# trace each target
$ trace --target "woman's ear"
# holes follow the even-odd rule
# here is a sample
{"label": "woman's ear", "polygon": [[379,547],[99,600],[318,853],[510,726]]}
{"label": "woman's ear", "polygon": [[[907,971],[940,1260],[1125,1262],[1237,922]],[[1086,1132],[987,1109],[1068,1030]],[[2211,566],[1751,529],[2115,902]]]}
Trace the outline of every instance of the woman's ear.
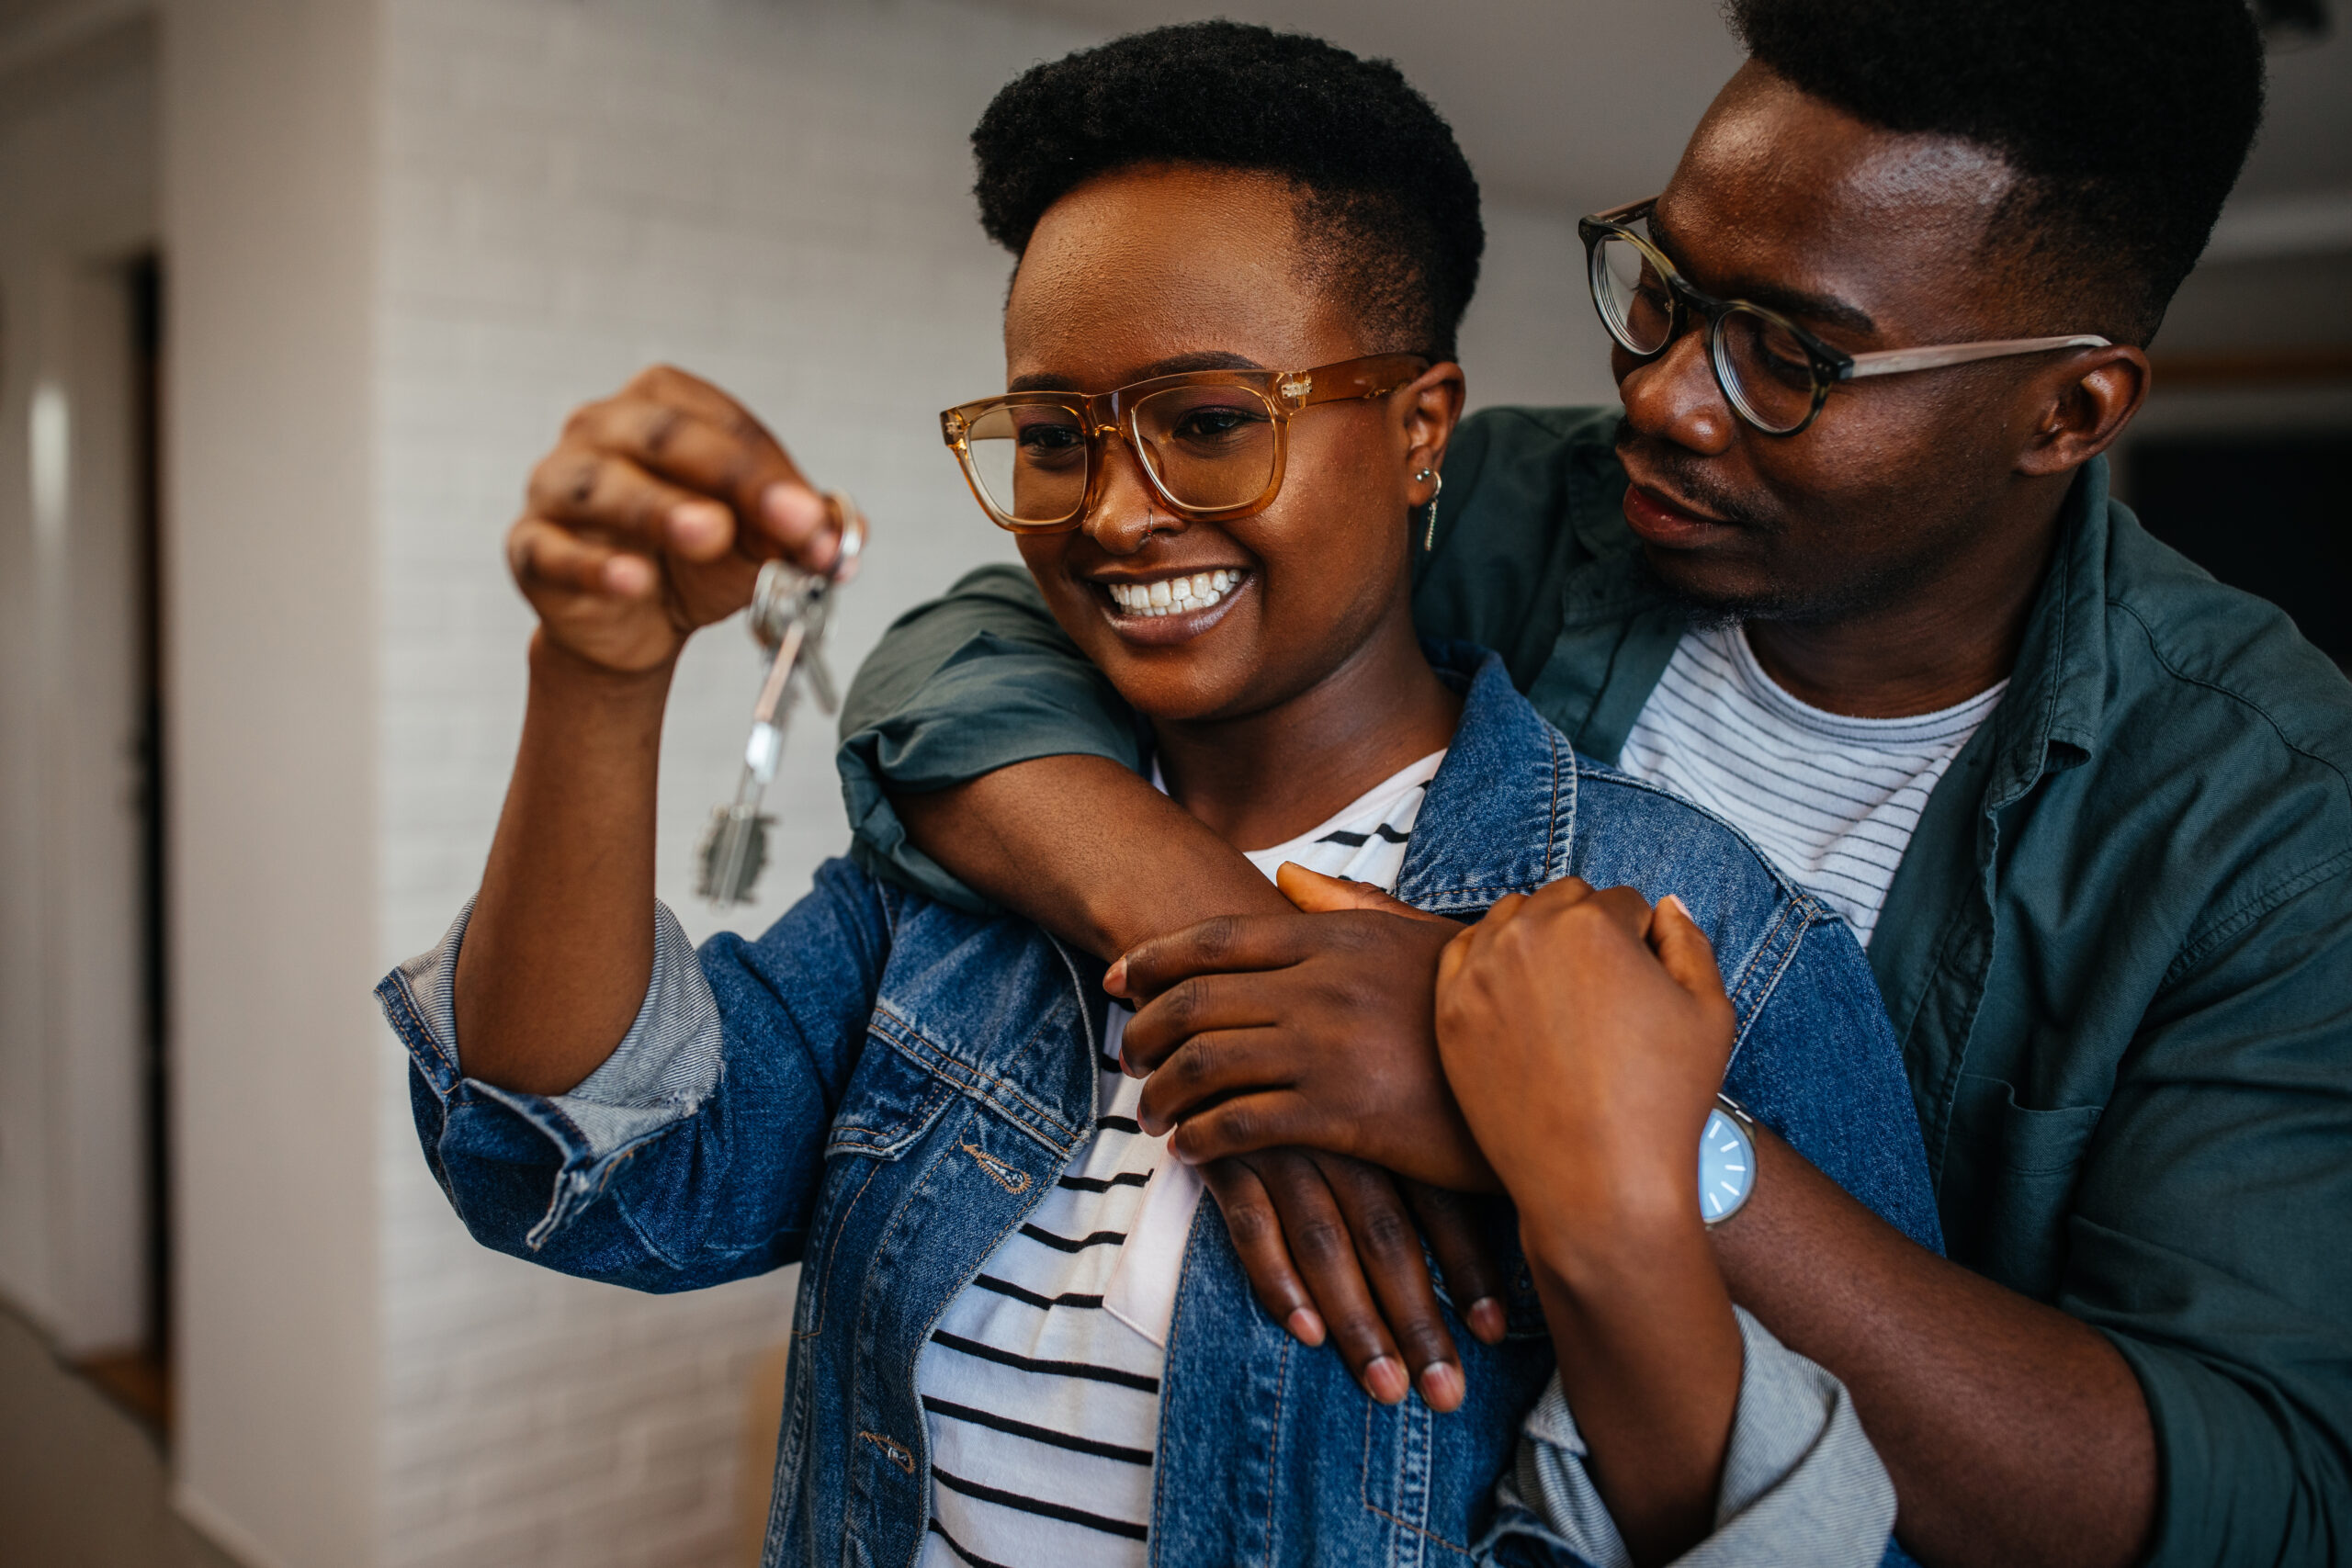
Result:
{"label": "woman's ear", "polygon": [[[1435,498],[1437,474],[1441,472],[1450,438],[1461,417],[1466,395],[1466,382],[1460,364],[1445,360],[1431,366],[1414,381],[1397,391],[1393,405],[1401,420],[1407,449],[1405,468],[1408,506],[1422,506]],[[1425,471],[1433,477],[1427,479],[1414,478]]]}

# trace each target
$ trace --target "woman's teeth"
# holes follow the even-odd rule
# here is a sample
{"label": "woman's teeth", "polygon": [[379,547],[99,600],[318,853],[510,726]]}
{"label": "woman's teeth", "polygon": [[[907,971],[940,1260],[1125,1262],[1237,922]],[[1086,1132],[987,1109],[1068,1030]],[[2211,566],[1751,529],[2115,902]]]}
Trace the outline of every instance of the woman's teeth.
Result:
{"label": "woman's teeth", "polygon": [[1106,584],[1114,604],[1125,614],[1153,617],[1204,610],[1217,604],[1243,580],[1245,573],[1220,570],[1146,583],[1113,582]]}

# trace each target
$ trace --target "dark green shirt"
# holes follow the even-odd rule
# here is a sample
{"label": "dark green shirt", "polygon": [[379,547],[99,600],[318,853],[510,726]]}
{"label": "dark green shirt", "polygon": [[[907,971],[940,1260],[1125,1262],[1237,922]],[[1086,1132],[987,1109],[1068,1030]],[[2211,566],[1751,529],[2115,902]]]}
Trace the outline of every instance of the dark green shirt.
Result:
{"label": "dark green shirt", "polygon": [[[2163,1494],[2154,1562],[2314,1563],[2352,1552],[2352,684],[2268,604],[2215,583],[2109,499],[2103,458],[2080,474],[2007,693],[1933,793],[1890,890],[1869,954],[1905,1053],[1951,1256],[1984,1275],[2102,1329],[2128,1359],[2146,1393],[2161,1450]],[[1499,409],[1465,421],[1451,450],[1434,550],[1417,554],[1415,613],[1423,631],[1495,648],[1534,704],[1589,755],[1613,761],[1686,625],[1645,577],[1619,508],[1625,479],[1611,451],[1615,412]],[[842,718],[842,775],[862,850],[943,897],[972,899],[907,842],[880,786],[937,787],[1033,757],[1080,752],[1136,763],[1135,723],[1115,694],[1056,627],[1024,574],[999,567],[901,619],[858,675]]]}

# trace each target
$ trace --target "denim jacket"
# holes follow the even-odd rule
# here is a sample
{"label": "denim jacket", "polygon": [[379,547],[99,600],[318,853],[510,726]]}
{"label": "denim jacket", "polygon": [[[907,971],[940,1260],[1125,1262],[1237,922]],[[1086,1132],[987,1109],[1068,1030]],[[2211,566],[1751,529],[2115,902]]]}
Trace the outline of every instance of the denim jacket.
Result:
{"label": "denim jacket", "polygon": [[[817,870],[813,890],[755,942],[722,933],[692,958],[665,910],[654,984],[622,1050],[567,1096],[514,1094],[461,1075],[445,986],[464,922],[443,948],[386,976],[378,996],[411,1055],[413,1106],[429,1164],[463,1221],[482,1244],[580,1276],[662,1292],[706,1286],[798,1262],[802,1268],[765,1563],[914,1563],[932,1484],[915,1365],[936,1319],[1072,1160],[1093,1125],[1103,969],[1023,920],[956,909],[836,859]],[[1512,687],[1500,660],[1461,645],[1436,651],[1441,672],[1467,690],[1459,731],[1426,799],[1396,892],[1419,907],[1464,918],[1566,875],[1681,897],[1714,944],[1738,1020],[1726,1090],[1846,1190],[1925,1246],[1940,1245],[1934,1202],[1902,1062],[1862,953],[1834,913],[1782,879],[1735,832],[1690,805],[1579,757]],[[1456,1414],[1371,1402],[1332,1353],[1303,1348],[1257,1306],[1216,1205],[1202,1204],[1188,1241],[1163,1376],[1151,1554],[1169,1568],[1287,1563],[1586,1561],[1592,1549],[1551,1529],[1501,1480],[1554,1365],[1548,1335],[1506,1210],[1495,1205],[1495,1245],[1507,1264],[1509,1337],[1490,1348],[1452,1322],[1468,1391]]]}

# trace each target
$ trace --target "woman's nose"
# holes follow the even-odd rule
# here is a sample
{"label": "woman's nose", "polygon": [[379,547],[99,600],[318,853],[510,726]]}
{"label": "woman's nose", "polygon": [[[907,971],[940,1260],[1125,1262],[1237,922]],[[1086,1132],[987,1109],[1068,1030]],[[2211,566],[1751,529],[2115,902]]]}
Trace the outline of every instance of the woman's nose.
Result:
{"label": "woman's nose", "polygon": [[1184,524],[1169,513],[1143,470],[1139,460],[1121,434],[1110,434],[1103,437],[1102,482],[1082,524],[1082,531],[1109,555],[1123,556],[1136,554],[1153,535],[1181,530]]}
{"label": "woman's nose", "polygon": [[1639,433],[1713,457],[1727,450],[1735,438],[1736,419],[1716,380],[1707,350],[1707,332],[1702,326],[1679,333],[1655,359],[1637,361],[1619,377],[1619,389],[1629,423]]}

